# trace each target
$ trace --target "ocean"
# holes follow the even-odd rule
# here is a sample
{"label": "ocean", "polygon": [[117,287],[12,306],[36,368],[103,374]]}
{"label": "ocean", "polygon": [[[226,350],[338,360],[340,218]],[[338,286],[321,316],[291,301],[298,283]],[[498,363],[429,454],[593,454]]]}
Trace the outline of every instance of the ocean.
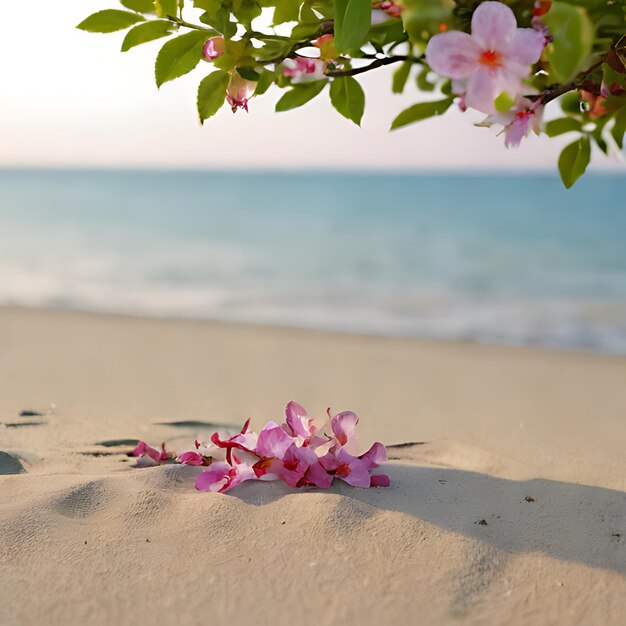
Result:
{"label": "ocean", "polygon": [[586,350],[626,356],[626,175],[588,175],[569,192],[552,176],[366,174],[298,172],[76,171],[10,171],[0,171],[0,304],[164,317],[211,319],[383,335]]}

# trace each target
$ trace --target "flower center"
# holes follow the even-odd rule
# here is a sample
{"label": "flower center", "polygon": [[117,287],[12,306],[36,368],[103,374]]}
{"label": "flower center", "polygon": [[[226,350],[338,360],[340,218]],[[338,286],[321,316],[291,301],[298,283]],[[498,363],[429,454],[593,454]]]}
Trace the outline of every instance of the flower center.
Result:
{"label": "flower center", "polygon": [[479,60],[481,64],[490,68],[497,68],[501,66],[501,57],[500,53],[494,50],[485,50],[482,54]]}

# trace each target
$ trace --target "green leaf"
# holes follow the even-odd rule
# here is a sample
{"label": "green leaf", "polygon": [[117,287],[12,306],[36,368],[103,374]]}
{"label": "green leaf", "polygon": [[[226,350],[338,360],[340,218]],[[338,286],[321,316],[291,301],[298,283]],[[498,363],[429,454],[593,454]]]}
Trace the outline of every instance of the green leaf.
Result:
{"label": "green leaf", "polygon": [[194,69],[202,59],[202,51],[205,41],[209,38],[210,32],[192,31],[169,40],[161,49],[157,57],[155,68],[155,79],[158,87],[167,82],[186,74]]}
{"label": "green leaf", "polygon": [[554,41],[546,47],[546,56],[550,64],[549,73],[551,79],[555,82],[566,83],[584,68],[587,63],[592,50],[594,35],[594,26],[585,9],[562,2],[553,2],[549,11],[542,19],[549,28]]}
{"label": "green leaf", "polygon": [[178,0],[154,0],[154,6],[159,17],[166,17],[170,16],[175,17],[178,15]]}
{"label": "green leaf", "polygon": [[248,66],[242,66],[237,68],[237,73],[243,78],[250,81],[254,82],[258,82],[260,78],[260,74],[253,68]]}
{"label": "green leaf", "polygon": [[624,144],[624,136],[626,132],[626,106],[619,110],[616,115],[614,124],[611,130],[611,134],[617,145],[622,149]]}
{"label": "green leaf", "polygon": [[141,13],[147,14],[154,13],[155,11],[154,3],[150,0],[120,0],[121,4],[127,8],[134,11]]}
{"label": "green leaf", "polygon": [[297,85],[292,89],[286,92],[277,102],[275,110],[278,112],[282,112],[297,108],[303,105],[311,100],[321,92],[327,84],[327,80],[316,81]]}
{"label": "green leaf", "polygon": [[78,25],[77,28],[88,32],[105,33],[113,32],[127,28],[132,25],[145,19],[138,14],[120,10],[111,10],[100,11],[91,15]]}
{"label": "green leaf", "polygon": [[582,130],[582,124],[579,120],[569,117],[549,121],[545,126],[545,133],[550,137],[555,137],[569,132]]}
{"label": "green leaf", "polygon": [[334,30],[335,42],[338,52],[343,53],[359,49],[366,42],[368,32],[371,25],[371,13],[372,7],[371,0],[335,0],[335,13]]}
{"label": "green leaf", "polygon": [[391,129],[392,130],[435,116],[443,114],[451,105],[454,99],[451,97],[443,100],[418,103],[401,112],[392,122]]}
{"label": "green leaf", "polygon": [[504,91],[499,94],[494,101],[494,105],[497,111],[502,113],[509,111],[515,102],[515,101],[508,93]]}
{"label": "green leaf", "polygon": [[268,70],[264,70],[261,74],[255,89],[254,95],[261,95],[267,92],[270,86],[274,83],[275,77],[274,72]]}
{"label": "green leaf", "polygon": [[330,87],[330,99],[333,106],[339,113],[359,126],[364,112],[365,100],[365,95],[362,88],[356,79],[350,76],[334,78]]}
{"label": "green leaf", "polygon": [[273,24],[276,25],[281,24],[286,22],[297,21],[299,16],[301,2],[296,0],[276,0],[273,18]]}
{"label": "green leaf", "polygon": [[169,21],[163,20],[150,20],[134,27],[128,32],[122,44],[121,52],[125,52],[138,45],[164,37],[171,34],[176,26]]}
{"label": "green leaf", "polygon": [[201,124],[207,119],[215,115],[224,103],[227,89],[230,80],[230,76],[227,72],[221,71],[217,71],[210,74],[202,80],[199,86],[197,100],[197,106]]}
{"label": "green leaf", "polygon": [[585,137],[581,138],[565,147],[561,153],[558,163],[559,171],[563,182],[566,188],[570,189],[585,171],[589,163],[591,150],[589,138]]}
{"label": "green leaf", "polygon": [[412,63],[407,61],[404,62],[394,71],[392,81],[392,92],[398,94],[403,92],[411,70]]}

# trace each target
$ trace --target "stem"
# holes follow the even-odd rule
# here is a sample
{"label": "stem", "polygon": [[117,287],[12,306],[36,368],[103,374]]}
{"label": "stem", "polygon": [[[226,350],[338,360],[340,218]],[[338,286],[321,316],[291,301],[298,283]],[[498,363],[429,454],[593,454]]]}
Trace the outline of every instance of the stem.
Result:
{"label": "stem", "polygon": [[604,63],[606,56],[604,56],[593,64],[586,70],[582,72],[573,80],[569,82],[544,91],[540,94],[536,95],[528,96],[528,99],[535,101],[540,99],[543,106],[555,99],[565,94],[578,88],[587,76],[597,69]]}
{"label": "stem", "polygon": [[[422,63],[422,59],[405,55],[396,55],[391,57],[381,58],[376,58],[373,62],[366,66],[347,70],[330,70],[326,72],[326,75],[331,77],[354,76],[388,65],[395,63],[408,61],[414,63]],[[365,56],[362,58],[369,58],[371,57]]]}
{"label": "stem", "polygon": [[209,28],[190,23],[180,18],[168,15],[166,18],[175,23],[181,26],[191,29],[202,31],[217,32],[213,29]]}

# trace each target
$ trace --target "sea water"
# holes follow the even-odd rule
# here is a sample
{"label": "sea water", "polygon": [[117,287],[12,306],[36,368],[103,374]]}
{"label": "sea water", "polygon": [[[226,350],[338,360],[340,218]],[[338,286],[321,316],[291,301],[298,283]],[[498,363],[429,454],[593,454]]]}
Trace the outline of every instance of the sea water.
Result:
{"label": "sea water", "polygon": [[0,171],[0,304],[73,309],[139,315],[211,319],[386,335],[581,349],[626,355],[626,175],[588,175],[568,192],[556,177],[533,175],[384,175],[375,173],[123,171]]}

